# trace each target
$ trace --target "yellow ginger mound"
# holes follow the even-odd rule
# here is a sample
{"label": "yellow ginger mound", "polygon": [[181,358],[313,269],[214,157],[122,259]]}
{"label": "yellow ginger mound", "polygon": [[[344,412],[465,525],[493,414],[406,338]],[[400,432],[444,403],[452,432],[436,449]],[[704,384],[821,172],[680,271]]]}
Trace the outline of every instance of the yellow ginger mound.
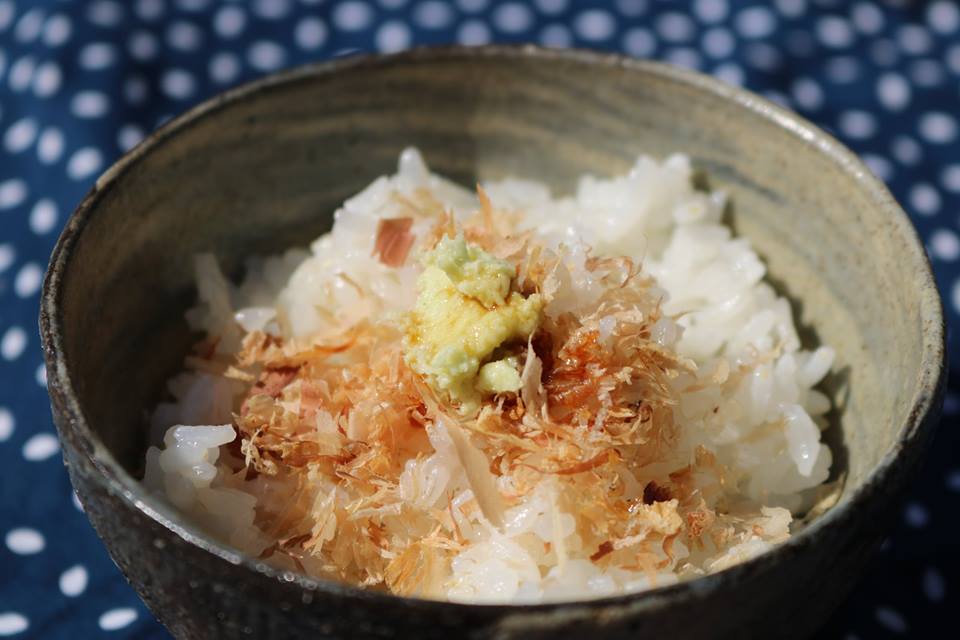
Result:
{"label": "yellow ginger mound", "polygon": [[423,257],[424,270],[418,280],[418,298],[405,323],[404,352],[408,367],[423,376],[431,388],[458,404],[463,414],[477,411],[482,395],[518,390],[521,385],[517,358],[505,358],[489,362],[495,351],[506,343],[527,340],[541,323],[543,300],[539,294],[524,295],[510,290],[515,272],[514,266],[465,241],[461,234],[454,238],[444,238]]}

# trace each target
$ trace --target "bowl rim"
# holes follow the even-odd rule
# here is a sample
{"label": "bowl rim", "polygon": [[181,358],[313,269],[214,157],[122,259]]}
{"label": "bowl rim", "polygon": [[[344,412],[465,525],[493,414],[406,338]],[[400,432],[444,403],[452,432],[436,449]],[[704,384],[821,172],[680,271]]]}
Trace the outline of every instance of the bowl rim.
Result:
{"label": "bowl rim", "polygon": [[[279,582],[294,583],[303,590],[376,603],[401,603],[438,612],[483,608],[518,615],[603,608],[651,608],[662,600],[706,598],[715,591],[773,568],[781,556],[795,554],[815,543],[823,532],[846,526],[884,485],[895,480],[900,452],[925,444],[934,428],[945,385],[945,329],[942,305],[928,259],[914,226],[886,188],[854,154],[833,137],[804,118],[749,91],[699,73],[657,62],[597,51],[508,45],[420,47],[389,55],[367,54],[306,64],[266,76],[211,97],[170,120],[121,157],[99,177],[68,220],[51,255],[43,285],[40,308],[40,330],[50,393],[62,441],[66,432],[73,432],[99,476],[94,479],[123,501],[187,543],[221,559]],[[71,380],[63,349],[62,302],[65,276],[74,247],[101,200],[136,163],[170,139],[225,108],[277,88],[356,70],[475,58],[571,63],[625,69],[640,78],[647,75],[711,95],[787,131],[798,143],[813,146],[858,183],[860,187],[893,223],[893,231],[904,240],[901,267],[913,272],[920,290],[920,318],[927,321],[922,336],[921,372],[914,389],[910,413],[889,450],[867,476],[860,487],[785,542],[751,560],[716,573],[649,590],[596,599],[527,604],[476,604],[400,596],[276,569],[210,537],[198,527],[177,519],[174,511],[152,495],[120,465],[89,426]]]}

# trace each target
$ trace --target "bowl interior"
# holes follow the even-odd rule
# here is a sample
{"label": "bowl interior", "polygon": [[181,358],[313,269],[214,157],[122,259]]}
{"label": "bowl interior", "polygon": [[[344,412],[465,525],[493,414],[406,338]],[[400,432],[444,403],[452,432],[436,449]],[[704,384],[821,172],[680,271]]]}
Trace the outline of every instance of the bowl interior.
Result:
{"label": "bowl interior", "polygon": [[192,338],[181,316],[193,297],[192,255],[212,250],[229,273],[239,274],[244,257],[305,245],[330,226],[333,208],[379,175],[392,171],[401,148],[416,144],[434,170],[466,183],[510,175],[535,178],[568,192],[580,173],[608,175],[626,171],[640,152],[663,156],[679,151],[688,154],[712,186],[732,195],[731,223],[761,252],[777,285],[793,300],[797,319],[815,338],[835,347],[839,355],[829,384],[837,409],[837,426],[830,430],[837,470],[845,472],[844,496],[855,492],[897,441],[929,369],[931,336],[923,330],[940,317],[921,272],[925,267],[913,234],[889,197],[848,154],[773,108],[686,74],[677,75],[654,65],[605,61],[599,57],[491,51],[480,56],[461,53],[345,63],[345,72],[306,69],[201,108],[203,113],[174,124],[138,150],[103,185],[74,224],[86,225],[67,254],[61,301],[63,353],[83,414],[111,456],[132,474],[141,468],[145,444],[145,413],[161,398],[165,379],[178,370]]}

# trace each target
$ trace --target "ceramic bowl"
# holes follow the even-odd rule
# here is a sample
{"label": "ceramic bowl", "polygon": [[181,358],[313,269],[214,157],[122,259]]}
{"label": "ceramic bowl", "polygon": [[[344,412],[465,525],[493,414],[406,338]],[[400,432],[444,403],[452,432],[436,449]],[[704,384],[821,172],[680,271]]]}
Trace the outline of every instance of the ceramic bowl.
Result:
{"label": "ceramic bowl", "polygon": [[[658,637],[801,637],[814,631],[848,591],[883,534],[884,523],[937,420],[944,382],[944,330],[940,302],[922,246],[904,213],[885,188],[852,153],[814,125],[754,95],[691,72],[610,55],[531,48],[492,47],[418,50],[394,56],[341,59],[284,72],[216,97],[167,124],[104,173],[69,221],[54,252],[43,290],[41,324],[52,404],[67,467],[84,509],[121,570],[160,621],[180,638],[411,637],[419,638]],[[724,188],[732,196],[731,224],[754,243],[781,292],[790,297],[806,336],[835,346],[838,360],[827,384],[837,408],[829,436],[842,489],[837,503],[772,552],[722,573],[649,592],[596,601],[530,606],[478,606],[400,598],[276,571],[209,538],[145,492],[137,480],[145,449],[144,415],[161,397],[165,380],[179,369],[192,337],[181,317],[193,297],[192,254],[212,250],[229,273],[238,274],[243,257],[306,244],[328,228],[335,205],[393,167],[400,149],[417,145],[435,170],[466,183],[514,174],[546,181],[562,191],[582,172],[608,175],[625,171],[639,153],[686,152],[715,188]]]}

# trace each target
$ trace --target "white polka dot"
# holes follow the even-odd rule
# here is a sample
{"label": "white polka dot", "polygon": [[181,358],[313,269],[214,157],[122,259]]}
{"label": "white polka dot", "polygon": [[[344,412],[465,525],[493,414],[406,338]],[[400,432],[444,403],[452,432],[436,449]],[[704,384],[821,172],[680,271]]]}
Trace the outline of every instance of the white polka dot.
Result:
{"label": "white polka dot", "polygon": [[29,622],[27,618],[20,614],[15,612],[0,612],[0,636],[10,636],[22,633],[29,628]]}
{"label": "white polka dot", "polygon": [[893,609],[888,607],[878,607],[875,611],[875,617],[878,623],[879,623],[888,630],[898,634],[906,633],[908,626],[906,621],[900,613]]}
{"label": "white polka dot", "polygon": [[619,12],[625,16],[630,17],[636,17],[646,12],[648,7],[648,0],[616,0],[616,5]]}
{"label": "white polka dot", "polygon": [[570,46],[574,40],[571,32],[565,25],[556,23],[545,26],[539,33],[538,39],[541,44],[548,47],[559,48],[565,48]]}
{"label": "white polka dot", "polygon": [[764,42],[753,42],[748,45],[746,49],[745,54],[748,64],[757,69],[764,71],[771,72],[777,69],[781,63],[781,55],[776,48]]}
{"label": "white polka dot", "polygon": [[932,38],[927,30],[917,25],[911,24],[902,25],[897,31],[896,38],[899,46],[905,53],[913,55],[920,55],[929,51],[933,44]]}
{"label": "white polka dot", "polygon": [[677,12],[671,12],[661,15],[656,22],[656,30],[663,40],[670,42],[686,42],[695,35],[696,29],[692,20],[684,14]]}
{"label": "white polka dot", "polygon": [[159,18],[165,13],[165,7],[164,0],[137,0],[135,8],[136,13],[139,18],[145,21],[150,22]]}
{"label": "white polka dot", "polygon": [[27,198],[28,190],[26,183],[22,179],[14,178],[0,182],[0,210],[10,209],[19,205]]}
{"label": "white polka dot", "polygon": [[935,602],[940,602],[944,600],[946,589],[945,583],[943,578],[939,571],[933,567],[929,567],[924,572],[922,579],[922,585],[924,593],[928,600]]}
{"label": "white polka dot", "polygon": [[294,37],[296,43],[301,49],[308,50],[315,49],[323,45],[328,37],[328,30],[326,25],[320,18],[309,17],[300,21],[295,28]]}
{"label": "white polka dot", "polygon": [[737,30],[744,38],[763,38],[772,34],[776,28],[777,24],[776,18],[772,12],[766,7],[758,6],[742,10],[736,17],[735,24]]}
{"label": "white polka dot", "polygon": [[484,22],[477,20],[467,20],[458,28],[456,38],[458,43],[467,46],[478,46],[486,44],[491,41],[491,34],[489,29]]}
{"label": "white polka dot", "polygon": [[136,620],[137,614],[135,610],[131,608],[115,608],[104,613],[99,617],[98,624],[101,629],[105,631],[114,631],[126,627]]}
{"label": "white polka dot", "polygon": [[414,9],[413,14],[413,20],[419,26],[426,29],[442,29],[447,27],[453,22],[454,14],[449,5],[438,0],[426,0],[428,1],[418,3]]}
{"label": "white polka dot", "polygon": [[364,2],[357,0],[348,0],[337,5],[333,12],[333,20],[337,27],[346,31],[358,31],[368,28],[374,17],[372,9]]}
{"label": "white polka dot", "polygon": [[18,555],[31,555],[41,552],[45,547],[45,540],[41,533],[34,529],[22,527],[10,530],[6,535],[5,540],[6,545],[11,552]]}
{"label": "white polka dot", "polygon": [[[955,261],[960,255],[960,240],[955,232],[945,229],[938,229],[931,234],[929,240],[929,247],[931,256],[940,260],[947,261]],[[910,512],[908,507],[907,518],[910,519]]]}
{"label": "white polka dot", "polygon": [[[457,5],[462,11],[470,13],[482,11],[488,7],[489,0],[457,0]],[[380,0],[385,7],[390,5],[384,4],[384,0]],[[407,0],[402,0],[401,4],[406,1]],[[395,1],[397,0],[390,0]]]}
{"label": "white polka dot", "polygon": [[195,81],[193,76],[189,72],[182,69],[172,69],[165,72],[161,78],[160,85],[162,92],[168,97],[175,100],[184,100],[189,98],[195,93]]}
{"label": "white polka dot", "polygon": [[877,83],[877,95],[880,102],[887,110],[898,111],[903,109],[910,103],[911,92],[910,87],[906,80],[900,75],[895,73],[885,73],[879,79]]}
{"label": "white polka dot", "polygon": [[8,269],[12,265],[15,260],[16,253],[14,247],[9,243],[0,244],[0,273],[2,273]]}
{"label": "white polka dot", "polygon": [[[53,61],[48,61],[39,65],[35,70],[31,68],[31,78],[24,77],[17,80],[18,86],[21,82],[32,83],[33,93],[40,98],[46,98],[55,94],[61,85],[62,75],[59,65]],[[3,67],[3,52],[0,50],[0,77],[2,77]],[[25,83],[22,88],[26,87]]]}
{"label": "white polka dot", "polygon": [[6,360],[11,361],[17,359],[23,352],[26,347],[28,339],[25,331],[17,326],[9,328],[3,335],[2,339],[0,339],[0,355]]}
{"label": "white polka dot", "polygon": [[135,124],[127,124],[120,128],[117,135],[117,143],[120,149],[125,152],[137,145],[144,137],[144,133],[141,127]]}
{"label": "white polka dot", "polygon": [[954,74],[960,75],[960,44],[949,47],[944,56],[948,67]]}
{"label": "white polka dot", "polygon": [[37,153],[39,160],[45,164],[52,164],[59,160],[62,155],[65,144],[64,137],[60,130],[54,127],[48,127],[41,134],[37,144]]}
{"label": "white polka dot", "polygon": [[157,39],[152,33],[145,31],[135,31],[130,37],[127,42],[127,47],[130,54],[135,60],[143,61],[147,61],[156,57],[159,49],[159,45]]}
{"label": "white polka dot", "polygon": [[15,420],[11,412],[5,407],[0,407],[0,442],[4,442],[10,438],[15,428]]}
{"label": "white polka dot", "polygon": [[702,41],[702,47],[706,54],[715,58],[724,58],[728,56],[733,52],[735,45],[735,41],[731,33],[726,29],[720,27],[716,27],[708,30],[704,35]]}
{"label": "white polka dot", "polygon": [[885,21],[883,12],[871,2],[858,2],[851,10],[851,17],[854,27],[859,31],[867,35],[874,35],[883,29]]}
{"label": "white polka dot", "polygon": [[124,8],[120,3],[109,0],[97,0],[89,5],[87,13],[87,19],[93,24],[104,27],[112,27],[116,26],[123,20],[124,14]]}
{"label": "white polka dot", "polygon": [[54,435],[47,433],[41,433],[33,436],[26,441],[23,447],[22,452],[24,459],[31,462],[45,461],[59,452],[59,443],[57,439]]}
{"label": "white polka dot", "polygon": [[554,15],[562,12],[568,8],[568,0],[535,0],[535,3],[538,9],[543,13],[549,15]]}
{"label": "white polka dot", "polygon": [[223,84],[229,83],[236,79],[240,72],[240,64],[237,58],[234,54],[227,52],[222,52],[212,56],[209,66],[209,74],[214,81]]}
{"label": "white polka dot", "polygon": [[702,58],[697,50],[685,47],[668,50],[664,55],[664,60],[672,64],[680,67],[694,70],[698,70],[702,65]]}
{"label": "white polka dot", "polygon": [[957,123],[953,116],[944,112],[932,112],[922,115],[919,121],[919,127],[920,135],[930,143],[944,144],[952,142],[957,137]]}
{"label": "white polka dot", "polygon": [[837,16],[830,15],[822,17],[817,21],[816,28],[817,37],[825,46],[833,48],[841,48],[849,46],[854,42],[854,34],[848,21]]}
{"label": "white polka dot", "polygon": [[262,40],[252,44],[247,53],[247,58],[250,66],[257,70],[266,72],[276,70],[280,68],[284,65],[286,58],[286,53],[283,47],[274,42]]}
{"label": "white polka dot", "polygon": [[233,38],[241,34],[245,27],[247,18],[243,10],[237,6],[229,5],[218,10],[214,17],[213,24],[215,32],[221,37],[226,38]]}
{"label": "white polka dot", "polygon": [[786,17],[793,18],[803,15],[806,10],[806,0],[775,0],[774,3],[780,13]]}
{"label": "white polka dot", "polygon": [[8,152],[13,154],[22,152],[29,148],[37,136],[38,128],[36,121],[32,118],[27,117],[19,120],[10,125],[5,134],[3,140],[4,147]]}
{"label": "white polka dot", "polygon": [[616,24],[611,14],[606,11],[599,9],[593,9],[584,11],[577,15],[574,21],[573,28],[582,40],[592,42],[596,42],[606,40],[613,36],[616,30]]}
{"label": "white polka dot", "polygon": [[941,198],[938,191],[934,187],[927,183],[920,183],[913,186],[910,191],[908,196],[910,205],[912,210],[920,215],[929,216],[935,215],[940,210],[941,204]]}
{"label": "white polka dot", "polygon": [[515,2],[508,2],[497,7],[493,14],[493,22],[495,27],[504,33],[513,34],[524,32],[530,28],[533,22],[533,16],[530,10],[526,5]]}
{"label": "white polka dot", "polygon": [[60,66],[55,61],[48,61],[41,64],[36,70],[32,82],[32,88],[34,93],[37,97],[44,98],[52,96],[59,90],[62,80],[62,74]]}
{"label": "white polka dot", "polygon": [[22,266],[15,279],[14,284],[14,290],[17,295],[22,298],[27,298],[33,295],[39,291],[43,279],[44,271],[37,263],[31,262]]}
{"label": "white polka dot", "polygon": [[939,0],[930,4],[927,8],[926,16],[928,25],[935,31],[942,34],[949,34],[955,32],[960,26],[960,12],[954,0]]}
{"label": "white polka dot", "polygon": [[149,91],[146,81],[141,76],[130,76],[124,83],[123,91],[125,100],[129,103],[135,105],[143,103],[147,98]]}
{"label": "white polka dot", "polygon": [[75,152],[70,158],[67,165],[67,175],[74,180],[83,180],[98,172],[102,165],[102,157],[100,151],[93,147],[85,147]]}
{"label": "white polka dot", "polygon": [[809,111],[816,110],[822,106],[824,99],[823,92],[819,85],[813,80],[809,78],[801,77],[794,82],[791,88],[791,95],[799,107]]}
{"label": "white polka dot", "polygon": [[637,57],[643,58],[651,56],[655,51],[657,46],[657,42],[651,32],[644,28],[636,27],[630,29],[624,34],[622,45],[625,51],[630,55]]}
{"label": "white polka dot", "polygon": [[921,87],[935,87],[941,84],[944,80],[944,72],[942,67],[938,62],[928,59],[914,61],[910,66],[909,73],[914,84]]}
{"label": "white polka dot", "polygon": [[11,90],[17,92],[22,91],[30,85],[36,65],[34,58],[28,55],[20,58],[11,65],[8,75],[8,84]]}
{"label": "white polka dot", "polygon": [[725,63],[720,65],[713,71],[713,75],[718,79],[732,85],[742,86],[745,80],[745,75],[743,69],[735,63]]}
{"label": "white polka dot", "polygon": [[269,20],[279,20],[284,18],[290,13],[291,9],[289,0],[255,0],[253,3],[253,10],[256,15]]}
{"label": "white polka dot", "polygon": [[177,0],[177,6],[185,11],[198,12],[208,8],[211,0]]}
{"label": "white polka dot", "polygon": [[[960,312],[960,279],[954,282],[951,292],[951,301],[955,312]],[[950,484],[951,490],[960,491],[960,472],[955,472],[956,476],[953,478],[948,478],[948,483],[954,482],[954,484]]]}
{"label": "white polka dot", "polygon": [[696,0],[693,5],[693,10],[698,19],[706,23],[714,23],[723,20],[727,15],[729,10],[728,5],[726,0]]}
{"label": "white polka dot", "polygon": [[33,232],[38,235],[48,233],[53,229],[57,222],[58,216],[58,212],[56,204],[48,198],[44,198],[37,201],[31,211],[29,222],[30,227]]}
{"label": "white polka dot", "polygon": [[953,193],[960,193],[960,165],[950,165],[945,168],[941,174],[941,180],[945,189]]}
{"label": "white polka dot", "polygon": [[68,597],[75,597],[81,595],[86,589],[89,579],[87,570],[81,565],[75,565],[62,573],[59,578],[59,587],[61,592]]}
{"label": "white polka dot", "polygon": [[[1,81],[6,70],[7,62],[5,53],[0,49],[0,79]],[[2,115],[2,112],[0,112],[0,115]]]}
{"label": "white polka dot", "polygon": [[866,153],[861,156],[863,161],[871,171],[875,175],[882,181],[888,181],[892,179],[894,172],[893,167],[889,160],[881,156],[874,154]]}
{"label": "white polka dot", "polygon": [[[914,502],[907,505],[904,510],[904,519],[909,526],[916,528],[924,528],[929,522],[929,513],[923,505]],[[955,234],[953,238],[954,243],[958,243]],[[960,252],[960,245],[956,248]]]}
{"label": "white polka dot", "polygon": [[98,70],[106,68],[112,65],[116,59],[116,53],[113,45],[108,43],[99,42],[87,45],[80,51],[79,58],[79,66],[87,70]]}
{"label": "white polka dot", "polygon": [[8,28],[16,14],[16,8],[12,0],[0,0],[0,30],[4,30]]}
{"label": "white polka dot", "polygon": [[45,365],[39,364],[35,372],[35,380],[38,385],[45,388],[47,385],[47,377]]}
{"label": "white polka dot", "polygon": [[839,56],[830,59],[827,63],[825,71],[830,80],[839,84],[844,84],[853,82],[857,80],[860,74],[860,65],[856,58],[848,56]]}
{"label": "white polka dot", "polygon": [[203,38],[203,33],[199,27],[192,23],[184,21],[179,21],[174,23],[167,29],[166,36],[166,42],[172,48],[181,51],[187,52],[194,51],[201,46]]}
{"label": "white polka dot", "polygon": [[922,149],[916,141],[907,136],[897,136],[893,141],[891,145],[891,152],[894,158],[903,165],[914,165],[921,159],[922,153]]}
{"label": "white polka dot", "polygon": [[14,35],[17,40],[22,43],[28,43],[33,41],[40,35],[44,22],[44,11],[38,8],[34,8],[24,13],[16,25]]}
{"label": "white polka dot", "polygon": [[110,108],[109,101],[106,95],[98,91],[87,90],[78,92],[71,101],[71,111],[77,118],[97,118],[106,115]]}
{"label": "white polka dot", "polygon": [[403,22],[396,20],[392,20],[384,23],[377,30],[375,37],[376,48],[380,51],[386,53],[390,53],[400,51],[408,48],[412,39],[412,35],[410,30]]}
{"label": "white polka dot", "polygon": [[[948,489],[955,492],[960,492],[960,470],[953,470],[948,473],[945,479],[945,483]],[[958,307],[958,301],[960,301],[960,297],[957,290],[960,281],[954,285],[953,305],[956,310]]]}

